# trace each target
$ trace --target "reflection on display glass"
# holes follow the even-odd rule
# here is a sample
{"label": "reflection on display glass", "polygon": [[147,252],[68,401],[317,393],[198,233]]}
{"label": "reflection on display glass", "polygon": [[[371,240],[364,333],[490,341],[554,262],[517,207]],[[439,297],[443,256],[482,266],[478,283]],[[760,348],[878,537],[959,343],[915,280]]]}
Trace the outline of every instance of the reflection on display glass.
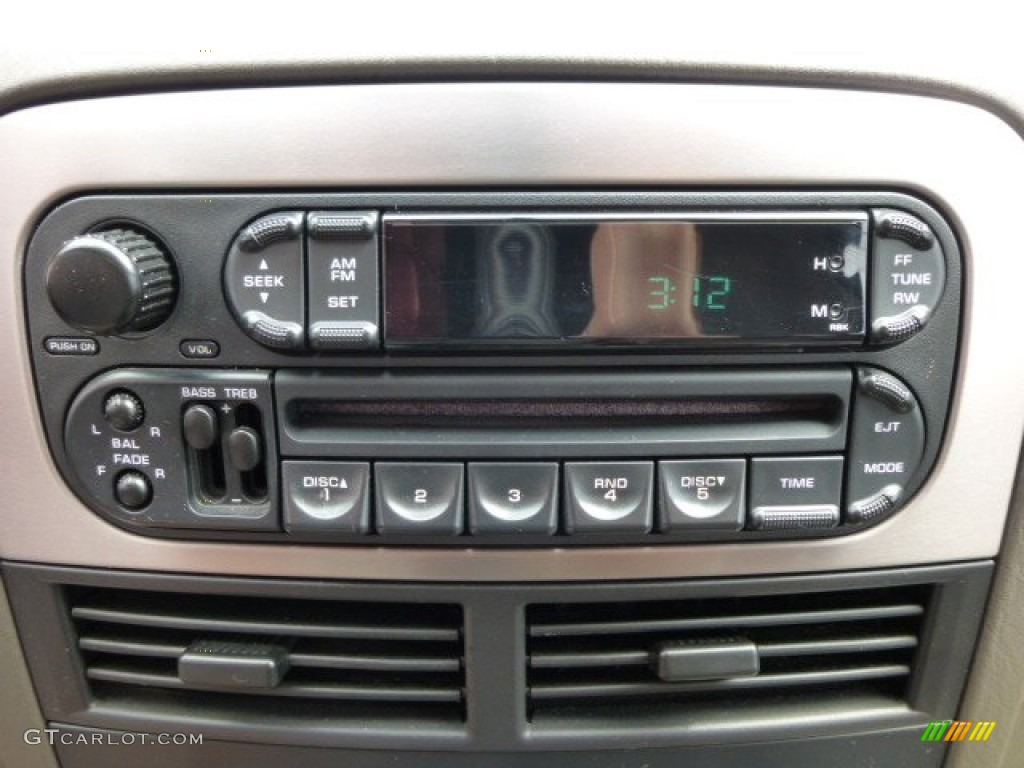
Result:
{"label": "reflection on display glass", "polygon": [[627,343],[702,339],[775,340],[797,337],[844,340],[863,338],[867,222],[862,213],[800,221],[690,220],[503,220],[486,218],[385,217],[384,240],[386,338],[389,343],[479,345],[510,343],[544,344]]}

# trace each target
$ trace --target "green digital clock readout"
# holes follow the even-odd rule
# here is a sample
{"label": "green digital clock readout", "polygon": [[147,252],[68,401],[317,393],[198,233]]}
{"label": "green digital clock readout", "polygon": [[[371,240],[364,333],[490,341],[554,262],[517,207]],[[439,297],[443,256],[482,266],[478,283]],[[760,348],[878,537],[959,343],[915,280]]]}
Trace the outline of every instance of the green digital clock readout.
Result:
{"label": "green digital clock readout", "polygon": [[[732,279],[722,275],[705,275],[692,277],[692,296],[691,303],[694,308],[712,311],[723,311],[727,309],[726,301],[732,290]],[[667,310],[678,303],[678,286],[675,280],[667,276],[658,275],[647,278],[650,285],[648,309],[659,312]]]}

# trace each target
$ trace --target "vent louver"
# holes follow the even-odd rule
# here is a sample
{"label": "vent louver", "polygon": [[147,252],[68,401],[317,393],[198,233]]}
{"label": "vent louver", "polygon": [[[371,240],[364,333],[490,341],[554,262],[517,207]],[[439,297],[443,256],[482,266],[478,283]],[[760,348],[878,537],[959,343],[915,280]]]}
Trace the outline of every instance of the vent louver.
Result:
{"label": "vent louver", "polygon": [[[647,602],[535,605],[528,607],[528,703],[534,723],[546,717],[655,714],[697,716],[706,708],[778,706],[790,701],[804,707],[818,700],[861,701],[865,707],[905,701],[931,590],[925,586],[794,594]],[[739,667],[726,671],[707,665],[706,655]],[[682,662],[670,655],[680,650]],[[714,652],[703,656],[693,650]]]}
{"label": "vent louver", "polygon": [[[366,603],[275,597],[245,597],[210,594],[187,594],[110,589],[67,588],[65,592],[92,698],[102,706],[143,711],[209,713],[226,720],[273,714],[277,721],[358,724],[362,729],[412,722],[419,725],[461,723],[464,718],[464,675],[462,609],[457,605],[382,602]],[[255,685],[242,664],[261,661],[268,648],[277,653],[275,673]],[[198,685],[179,663],[184,655],[215,667],[214,679]]]}

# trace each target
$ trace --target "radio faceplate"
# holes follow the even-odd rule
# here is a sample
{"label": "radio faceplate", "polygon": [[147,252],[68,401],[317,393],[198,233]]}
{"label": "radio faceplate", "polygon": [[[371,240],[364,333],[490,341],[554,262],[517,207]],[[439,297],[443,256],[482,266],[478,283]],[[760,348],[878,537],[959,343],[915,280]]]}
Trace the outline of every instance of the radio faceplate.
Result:
{"label": "radio faceplate", "polygon": [[[399,544],[551,546],[803,537],[851,532],[888,517],[922,485],[941,446],[957,354],[961,269],[955,238],[942,217],[921,201],[897,193],[592,193],[289,194],[86,196],[67,202],[45,217],[30,245],[25,274],[28,295],[44,295],[60,252],[92,264],[100,252],[141,231],[140,258],[113,272],[133,297],[133,312],[166,313],[156,328],[117,319],[113,336],[76,330],[76,312],[94,301],[89,284],[76,285],[70,305],[29,304],[31,340],[41,404],[52,450],[69,483],[94,510],[131,529],[161,535]],[[600,271],[596,245],[565,258],[576,265],[559,279],[587,294],[628,281],[627,304],[592,302],[584,328],[602,319],[609,332],[568,336],[561,318],[542,335],[523,318],[558,304],[563,293],[524,290],[562,262],[563,246],[540,249],[530,259],[507,250],[467,278],[465,263],[479,259],[486,232],[431,278],[423,243],[440,235],[415,228],[424,222],[497,223],[528,227],[539,243],[561,237],[552,226],[573,227],[575,239],[625,239],[636,254],[648,240],[693,241],[679,252],[657,248],[656,272]],[[764,282],[764,256],[734,257],[732,271],[695,266],[715,258],[712,240],[743,240],[737,227],[759,227],[758,249],[798,221],[849,228],[840,251],[805,250],[779,261],[794,275],[823,259],[823,275],[844,278],[843,317],[814,317],[813,310],[836,304],[805,290],[742,293],[743,284]],[[480,306],[478,327],[505,330],[480,336],[402,337],[412,315],[397,320],[401,253],[388,244],[389,222],[414,229],[410,252],[422,257],[414,289],[399,298],[423,308],[432,292],[452,308]],[[704,334],[721,311],[748,328],[763,308],[766,318],[787,308],[824,332]],[[315,304],[342,295],[325,289],[334,258],[360,297],[344,320],[318,318]],[[699,279],[728,279],[737,307],[709,308]],[[665,324],[674,286],[690,313]],[[695,263],[681,280],[666,276],[681,260]],[[495,273],[516,266],[497,292]],[[169,284],[178,295],[172,310],[163,298]]]}

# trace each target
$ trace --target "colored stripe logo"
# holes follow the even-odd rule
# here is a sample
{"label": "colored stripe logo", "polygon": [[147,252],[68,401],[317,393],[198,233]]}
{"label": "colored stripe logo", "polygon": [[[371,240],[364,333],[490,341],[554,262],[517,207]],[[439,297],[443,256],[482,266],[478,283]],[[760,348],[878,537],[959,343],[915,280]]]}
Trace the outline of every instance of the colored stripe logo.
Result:
{"label": "colored stripe logo", "polygon": [[996,725],[996,721],[931,721],[924,731],[921,738],[921,742],[962,742],[966,741],[983,742],[989,739]]}

